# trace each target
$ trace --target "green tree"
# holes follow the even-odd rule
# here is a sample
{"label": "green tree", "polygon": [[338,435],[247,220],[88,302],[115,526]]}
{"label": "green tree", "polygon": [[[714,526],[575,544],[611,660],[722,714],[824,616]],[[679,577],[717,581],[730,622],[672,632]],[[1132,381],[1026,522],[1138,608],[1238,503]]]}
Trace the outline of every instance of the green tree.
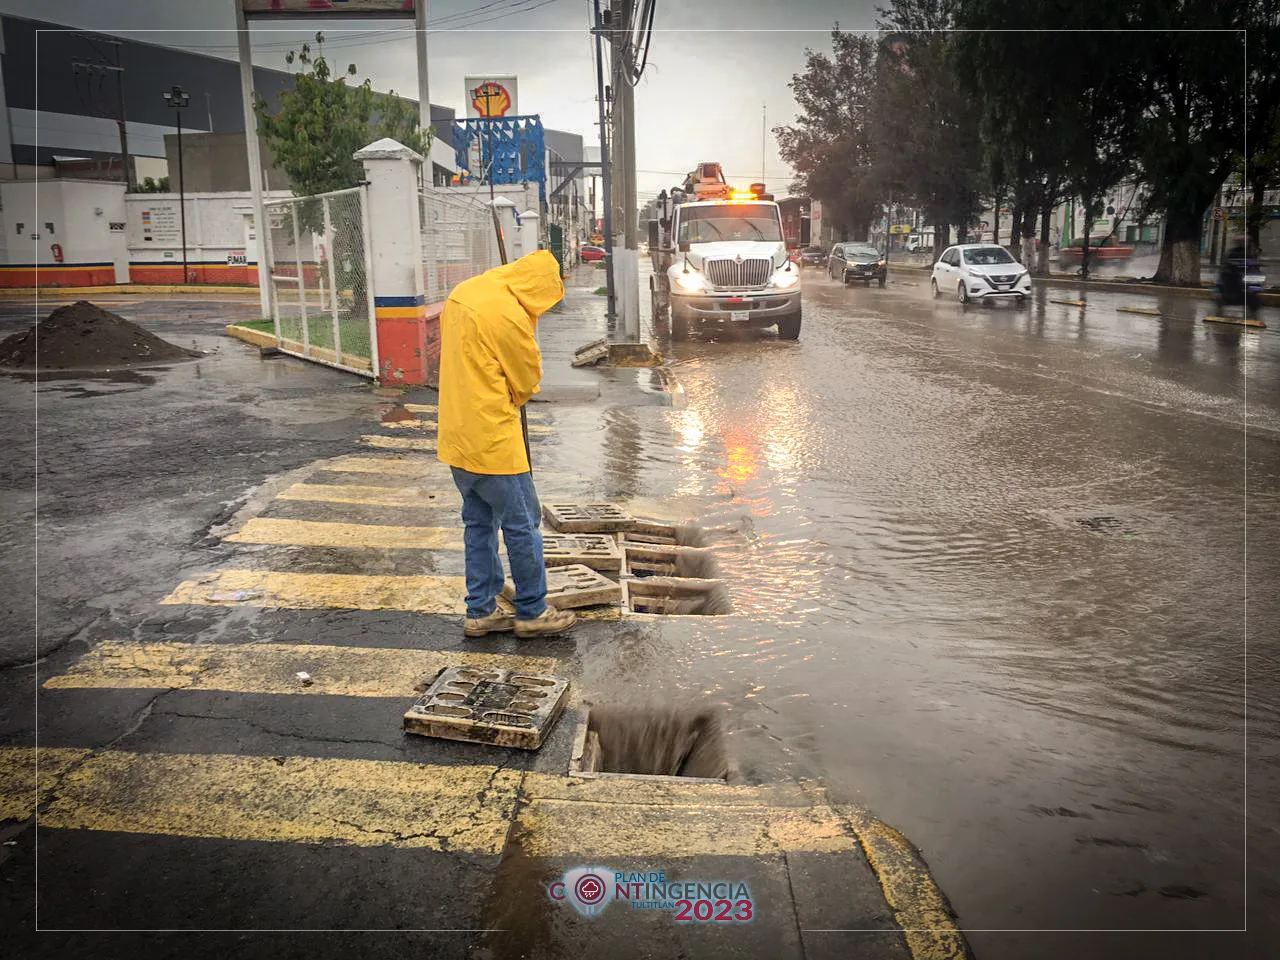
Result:
{"label": "green tree", "polygon": [[1215,0],[1129,0],[1121,4],[1131,26],[1159,31],[1134,38],[1129,55],[1141,78],[1144,104],[1137,130],[1137,159],[1154,208],[1164,214],[1164,236],[1156,281],[1193,287],[1200,284],[1200,252],[1204,217],[1244,149],[1244,90],[1245,16],[1243,5],[1225,4]]}
{"label": "green tree", "polygon": [[324,36],[317,32],[314,49],[309,42],[287,56],[287,63],[300,63],[304,69],[295,75],[294,88],[281,94],[279,109],[273,113],[261,98],[256,103],[260,131],[271,148],[276,162],[289,178],[295,194],[302,196],[352,187],[363,181],[363,166],[352,157],[361,148],[378,139],[390,137],[427,157],[432,133],[420,129],[417,109],[412,103],[396,96],[394,92],[384,95],[373,92],[370,79],[351,86],[346,78],[357,74],[356,64],[349,64],[345,76],[335,76],[323,50]]}
{"label": "green tree", "polygon": [[1262,224],[1273,215],[1276,207],[1265,204],[1265,193],[1280,183],[1280,0],[1250,0],[1248,18],[1248,134],[1243,161],[1245,181],[1249,190],[1246,229],[1250,245],[1259,249]]}
{"label": "green tree", "polygon": [[953,225],[963,240],[981,207],[981,195],[990,178],[983,166],[983,147],[976,134],[980,115],[972,97],[959,81],[954,34],[946,32],[955,26],[955,4],[950,0],[893,0],[877,21],[882,37],[873,125],[876,132],[874,176],[882,190],[921,208],[936,231],[935,257],[947,243]]}
{"label": "green tree", "polygon": [[831,35],[833,56],[807,49],[805,71],[795,74],[789,84],[800,110],[795,124],[774,127],[781,157],[798,172],[792,190],[822,201],[827,217],[847,236],[864,237],[882,199],[874,190],[869,175],[872,158],[871,107],[876,81],[876,43],[864,36],[841,32],[837,25]]}

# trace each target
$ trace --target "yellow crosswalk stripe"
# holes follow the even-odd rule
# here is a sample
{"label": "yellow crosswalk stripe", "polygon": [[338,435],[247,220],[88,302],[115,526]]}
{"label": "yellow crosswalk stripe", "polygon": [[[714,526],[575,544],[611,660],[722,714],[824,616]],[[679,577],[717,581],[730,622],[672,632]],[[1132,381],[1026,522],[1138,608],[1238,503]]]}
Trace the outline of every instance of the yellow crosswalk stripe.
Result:
{"label": "yellow crosswalk stripe", "polygon": [[463,532],[461,528],[385,525],[265,518],[251,518],[239,531],[224,538],[226,541],[261,544],[387,550],[405,549],[420,550],[444,549],[449,550],[463,550]]}
{"label": "yellow crosswalk stripe", "polygon": [[337,472],[367,474],[407,475],[416,477],[427,476],[439,477],[452,483],[448,466],[435,459],[407,455],[396,457],[359,457],[355,456],[329,461],[323,461],[316,465],[319,470]]}
{"label": "yellow crosswalk stripe", "polygon": [[[555,674],[560,662],[552,658],[479,653],[457,650],[443,651],[279,643],[199,644],[176,642],[150,643],[106,641],[97,645],[65,672],[44,681],[47,689],[188,689],[260,694],[323,695],[412,699],[417,685],[434,677],[443,668],[471,664],[479,667],[513,669],[532,674]],[[310,683],[303,686],[296,674],[309,673]]]}
{"label": "yellow crosswalk stripe", "polygon": [[[513,815],[522,772],[490,765],[434,765],[407,762],[223,755],[152,754],[106,751],[85,757],[83,751],[40,751],[41,786],[52,795],[40,816],[41,827],[204,838],[399,847],[493,855],[501,853]],[[7,767],[19,773],[32,762],[0,749],[0,783],[8,778]],[[60,763],[64,770],[79,760],[81,764],[58,778],[45,775],[46,764]]]}
{"label": "yellow crosswalk stripe", "polygon": [[54,785],[66,771],[89,755],[90,751],[82,749],[42,749],[39,754],[39,790],[37,790],[37,752],[34,748],[20,747],[0,748],[0,822],[25,820],[35,815],[37,803],[47,801]]}
{"label": "yellow crosswalk stripe", "polygon": [[461,577],[297,573],[235,569],[227,569],[197,579],[184,581],[169,595],[162,600],[162,604],[241,605],[268,608],[319,609],[399,610],[431,614],[460,616],[465,614],[465,580]]}
{"label": "yellow crosswalk stripe", "polygon": [[277,499],[362,505],[429,508],[436,506],[455,507],[461,500],[456,488],[443,482],[430,487],[351,484],[324,484],[296,483],[277,495]]}
{"label": "yellow crosswalk stripe", "polygon": [[380,449],[414,450],[426,452],[436,452],[436,444],[434,440],[407,437],[372,435],[363,435],[360,442],[365,446]]}

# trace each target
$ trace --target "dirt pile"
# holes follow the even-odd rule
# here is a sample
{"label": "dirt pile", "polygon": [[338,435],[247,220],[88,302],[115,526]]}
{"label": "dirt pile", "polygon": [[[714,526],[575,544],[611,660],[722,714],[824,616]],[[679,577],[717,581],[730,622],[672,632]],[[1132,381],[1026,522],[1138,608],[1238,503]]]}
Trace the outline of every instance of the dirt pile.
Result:
{"label": "dirt pile", "polygon": [[173,345],[120,316],[84,301],[56,308],[43,322],[31,327],[27,332],[13,335],[0,342],[0,367],[30,370],[86,370],[185,360],[200,355],[195,352]]}

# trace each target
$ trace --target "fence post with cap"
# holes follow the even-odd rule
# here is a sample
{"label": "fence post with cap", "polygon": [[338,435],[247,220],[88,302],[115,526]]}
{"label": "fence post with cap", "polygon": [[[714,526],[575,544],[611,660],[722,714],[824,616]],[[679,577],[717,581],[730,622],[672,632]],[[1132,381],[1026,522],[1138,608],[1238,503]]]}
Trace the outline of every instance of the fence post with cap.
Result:
{"label": "fence post with cap", "polygon": [[423,266],[421,216],[419,193],[422,155],[390,138],[384,138],[357,151],[353,156],[363,164],[367,183],[369,231],[365,239],[371,253],[376,342],[378,362],[377,378],[384,383],[425,385],[433,378],[438,357],[438,338],[432,337],[433,351],[428,346],[428,323]]}

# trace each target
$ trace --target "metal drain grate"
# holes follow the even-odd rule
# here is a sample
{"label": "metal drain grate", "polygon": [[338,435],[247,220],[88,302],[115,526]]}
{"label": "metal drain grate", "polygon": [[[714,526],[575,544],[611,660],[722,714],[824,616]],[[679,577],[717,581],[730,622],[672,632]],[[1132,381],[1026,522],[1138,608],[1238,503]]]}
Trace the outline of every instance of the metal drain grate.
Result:
{"label": "metal drain grate", "polygon": [[445,668],[404,716],[404,732],[416,735],[526,749],[538,749],[566,704],[569,685],[568,679],[553,676],[524,674],[515,671],[462,666]]}
{"label": "metal drain grate", "polygon": [[601,572],[619,573],[622,567],[622,553],[614,534],[543,534],[543,542],[545,563],[549,568],[580,564]]}
{"label": "metal drain grate", "polygon": [[591,503],[583,504],[559,503],[543,505],[543,514],[546,521],[555,531],[562,533],[612,533],[631,529],[635,521],[620,505],[609,503]]}
{"label": "metal drain grate", "polygon": [[[622,586],[584,565],[571,565],[547,569],[547,601],[558,609],[565,610],[604,605],[619,604],[623,601]],[[502,596],[510,601],[514,599],[515,589],[513,585],[506,584]]]}

